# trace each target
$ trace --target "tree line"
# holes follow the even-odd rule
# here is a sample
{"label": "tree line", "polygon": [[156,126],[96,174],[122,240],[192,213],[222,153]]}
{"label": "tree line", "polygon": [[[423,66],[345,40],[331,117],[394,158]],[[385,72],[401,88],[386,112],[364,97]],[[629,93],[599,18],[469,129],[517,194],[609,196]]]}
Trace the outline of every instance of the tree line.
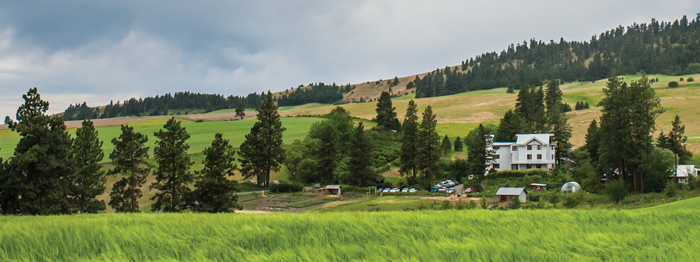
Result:
{"label": "tree line", "polygon": [[693,58],[700,57],[700,14],[690,22],[686,16],[672,22],[659,21],[652,19],[650,23],[634,24],[626,27],[620,26],[594,36],[588,41],[566,41],[562,38],[557,42],[552,40],[545,42],[532,39],[516,45],[512,44],[499,53],[495,52],[485,53],[461,62],[461,66],[438,69],[427,74],[422,79],[418,76],[408,84],[408,88],[416,87],[416,98],[448,95],[467,91],[507,87],[511,89],[520,89],[527,85],[538,86],[548,79],[560,79],[565,82],[578,81],[591,81],[616,75],[633,74],[640,72],[651,74],[667,74],[672,75],[696,73],[700,72],[700,63]]}
{"label": "tree line", "polygon": [[267,94],[258,111],[258,119],[240,150],[238,160],[241,164],[240,170],[235,164],[235,151],[221,133],[216,134],[211,146],[204,149],[203,169],[193,172],[189,168],[194,164],[187,152],[189,135],[180,122],[172,118],[154,136],[157,140],[153,152],[155,166],[146,161],[149,157],[148,136],[134,131],[133,127],[122,125],[119,137],[111,139],[114,149],[109,155],[113,168],[102,172],[103,144],[91,120],[84,120],[74,139],[69,135],[62,117],[46,115],[50,103],[41,99],[36,88],[32,88],[23,97],[25,101],[16,112],[17,122],[10,121],[9,128],[21,136],[13,155],[7,160],[0,160],[0,210],[3,214],[36,215],[88,213],[96,213],[106,210],[105,202],[96,198],[105,192],[106,175],[121,175],[121,179],[115,182],[110,193],[109,206],[118,212],[140,212],[139,202],[143,195],[144,184],[148,175],[152,174],[156,180],[148,186],[150,190],[156,189],[156,193],[152,198],[152,210],[166,212],[180,212],[188,210],[199,212],[231,212],[242,207],[237,202],[237,182],[230,179],[238,169],[246,177],[256,176],[261,184],[268,185],[270,172],[279,170],[283,149],[281,149],[283,129],[271,94]]}
{"label": "tree line", "polygon": [[331,85],[327,85],[322,82],[315,84],[311,84],[305,88],[300,87],[296,89],[292,88],[291,93],[288,88],[277,100],[277,104],[280,106],[288,106],[301,105],[309,103],[321,103],[330,104],[343,99],[343,94],[350,92],[356,88],[348,84],[344,86],[338,86],[334,83]]}

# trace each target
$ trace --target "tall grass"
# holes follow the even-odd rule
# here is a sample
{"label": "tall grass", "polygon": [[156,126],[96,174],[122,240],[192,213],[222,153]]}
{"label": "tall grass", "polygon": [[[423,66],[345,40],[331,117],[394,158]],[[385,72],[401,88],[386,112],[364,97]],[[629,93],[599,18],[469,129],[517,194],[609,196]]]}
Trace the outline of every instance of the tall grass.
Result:
{"label": "tall grass", "polygon": [[[700,261],[700,242],[694,240],[700,233],[699,210],[674,207],[673,211],[649,209],[619,211],[613,210],[533,210],[499,211],[473,210],[347,213],[197,214],[113,214],[35,217],[0,217],[0,260],[5,261],[105,261],[112,260],[123,261],[168,260],[195,261],[210,260],[227,261],[246,260],[297,261],[301,260],[328,261],[364,260],[369,261],[469,261],[562,261],[567,260],[582,261],[617,260],[634,261]],[[690,203],[694,208],[699,198],[677,202],[675,206]]]}

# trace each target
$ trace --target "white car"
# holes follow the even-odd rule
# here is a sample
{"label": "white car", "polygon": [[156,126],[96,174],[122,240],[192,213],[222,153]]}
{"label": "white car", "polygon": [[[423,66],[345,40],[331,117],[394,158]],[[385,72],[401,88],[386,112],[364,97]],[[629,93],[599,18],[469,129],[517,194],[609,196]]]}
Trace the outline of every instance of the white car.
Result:
{"label": "white car", "polygon": [[381,192],[387,193],[390,192],[391,189],[389,188],[383,188],[385,189]]}
{"label": "white car", "polygon": [[440,188],[439,187],[438,192],[445,192],[445,188]]}
{"label": "white car", "polygon": [[393,188],[388,192],[392,193],[396,193],[401,191],[397,188]]}
{"label": "white car", "polygon": [[404,193],[408,193],[409,191],[409,189],[407,188],[403,188],[401,192]]}
{"label": "white car", "polygon": [[418,191],[414,188],[410,188],[408,192],[411,193],[415,193]]}

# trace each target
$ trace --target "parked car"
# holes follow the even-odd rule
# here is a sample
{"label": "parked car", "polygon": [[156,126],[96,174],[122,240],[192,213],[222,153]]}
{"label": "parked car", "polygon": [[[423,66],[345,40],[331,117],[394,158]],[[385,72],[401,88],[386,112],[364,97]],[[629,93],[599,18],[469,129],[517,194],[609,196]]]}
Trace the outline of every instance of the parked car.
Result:
{"label": "parked car", "polygon": [[445,192],[446,189],[444,188],[439,188],[437,192]]}
{"label": "parked car", "polygon": [[438,188],[437,187],[433,187],[433,189],[432,187],[430,192],[437,192],[438,190]]}
{"label": "parked car", "polygon": [[383,192],[385,193],[389,193],[391,189],[392,188],[384,188]]}
{"label": "parked car", "polygon": [[378,187],[377,192],[383,192],[383,188],[379,188]]}
{"label": "parked car", "polygon": [[409,189],[407,188],[403,188],[401,192],[404,193],[408,193]]}
{"label": "parked car", "polygon": [[400,189],[396,188],[392,188],[390,191],[390,193],[395,193],[400,192]]}
{"label": "parked car", "polygon": [[408,192],[411,193],[415,193],[418,191],[414,188],[410,188]]}
{"label": "parked car", "polygon": [[473,189],[471,188],[466,188],[464,192],[465,193],[472,193],[473,191]]}
{"label": "parked car", "polygon": [[456,191],[453,189],[448,189],[445,191],[449,194],[454,194]]}

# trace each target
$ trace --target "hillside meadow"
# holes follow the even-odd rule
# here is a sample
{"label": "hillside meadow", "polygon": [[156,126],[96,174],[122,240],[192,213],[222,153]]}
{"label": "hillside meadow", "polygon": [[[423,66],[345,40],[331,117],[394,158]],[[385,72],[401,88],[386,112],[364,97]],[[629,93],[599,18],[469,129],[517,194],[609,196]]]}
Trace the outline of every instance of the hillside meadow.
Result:
{"label": "hillside meadow", "polygon": [[374,261],[537,261],[695,261],[700,260],[700,242],[694,240],[700,233],[700,212],[697,208],[700,198],[694,198],[659,207],[620,211],[613,209],[577,210],[532,210],[498,211],[476,210],[364,212],[348,214],[343,212],[321,213],[213,214],[112,214],[57,216],[0,216],[0,261],[281,261],[344,261],[351,260]]}

